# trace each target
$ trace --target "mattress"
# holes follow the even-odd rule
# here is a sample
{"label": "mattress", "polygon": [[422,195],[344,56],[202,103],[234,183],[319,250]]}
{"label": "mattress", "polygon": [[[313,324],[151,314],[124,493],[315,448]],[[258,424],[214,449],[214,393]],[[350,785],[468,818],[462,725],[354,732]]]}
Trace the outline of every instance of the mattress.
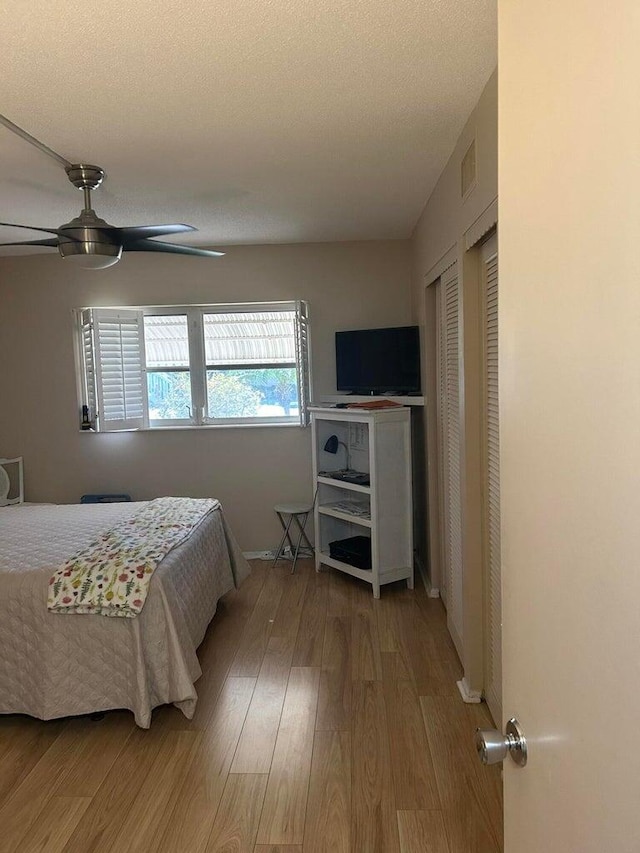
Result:
{"label": "mattress", "polygon": [[148,729],[153,707],[172,702],[190,719],[198,697],[194,684],[201,674],[196,649],[201,642],[221,596],[241,583],[251,571],[226,523],[221,506],[204,517],[187,540],[166,555],[154,572],[145,606],[137,618],[119,619],[97,615],[61,614],[47,611],[47,588],[51,573],[76,552],[90,544],[101,533],[134,514],[143,504],[132,502],[110,504],[17,506],[0,508],[0,713],[25,713],[43,720],[119,708],[132,709],[137,725]]}

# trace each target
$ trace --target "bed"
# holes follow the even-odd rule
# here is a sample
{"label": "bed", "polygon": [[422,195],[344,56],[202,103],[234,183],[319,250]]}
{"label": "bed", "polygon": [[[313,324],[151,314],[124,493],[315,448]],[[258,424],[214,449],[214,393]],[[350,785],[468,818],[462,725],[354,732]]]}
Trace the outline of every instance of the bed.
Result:
{"label": "bed", "polygon": [[219,597],[240,584],[250,570],[227,525],[219,505],[196,525],[187,540],[170,551],[159,563],[151,579],[148,596],[140,614],[134,618],[114,618],[93,614],[60,614],[47,611],[47,589],[52,572],[99,536],[139,512],[147,504],[132,502],[78,505],[24,505],[0,508],[0,713],[24,713],[44,720],[121,708],[131,709],[140,728],[150,727],[152,708],[173,702],[190,719],[198,699],[194,683],[202,675],[196,652],[215,613]]}

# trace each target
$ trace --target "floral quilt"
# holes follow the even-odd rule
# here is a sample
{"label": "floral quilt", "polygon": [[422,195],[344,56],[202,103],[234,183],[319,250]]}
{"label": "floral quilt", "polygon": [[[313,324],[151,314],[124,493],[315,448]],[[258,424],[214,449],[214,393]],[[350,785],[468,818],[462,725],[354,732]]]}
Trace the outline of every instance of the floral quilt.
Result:
{"label": "floral quilt", "polygon": [[98,614],[107,616],[136,617],[144,607],[153,571],[166,554],[185,540],[203,517],[219,506],[219,501],[211,499],[164,497],[150,502],[132,517],[107,531],[98,539],[64,563],[50,578],[47,606],[49,611],[57,613]]}

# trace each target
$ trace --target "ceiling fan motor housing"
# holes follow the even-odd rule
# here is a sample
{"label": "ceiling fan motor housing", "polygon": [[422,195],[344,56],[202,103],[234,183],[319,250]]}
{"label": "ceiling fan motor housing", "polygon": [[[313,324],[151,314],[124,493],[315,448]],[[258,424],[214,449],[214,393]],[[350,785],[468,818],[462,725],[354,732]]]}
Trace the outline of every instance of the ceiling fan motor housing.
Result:
{"label": "ceiling fan motor housing", "polygon": [[58,248],[60,255],[64,258],[75,256],[103,256],[113,259],[108,265],[111,265],[119,260],[122,254],[122,246],[118,243],[108,242],[104,242],[100,239],[95,239],[97,235],[94,232],[89,235],[91,239],[83,237],[67,238],[62,234],[60,234]]}
{"label": "ceiling fan motor housing", "polygon": [[118,262],[122,254],[122,244],[118,229],[111,226],[104,220],[98,217],[92,209],[83,209],[79,216],[62,226],[58,231],[58,251],[63,258],[71,258],[80,256],[78,263],[83,258],[94,268],[110,266]]}
{"label": "ceiling fan motor housing", "polygon": [[96,215],[91,207],[90,192],[100,186],[105,176],[104,170],[97,166],[86,164],[74,164],[66,169],[69,180],[77,188],[84,191],[85,206],[79,216],[59,228],[58,233],[58,251],[63,258],[75,258],[79,264],[95,268],[105,268],[120,261],[123,247],[118,230]]}
{"label": "ceiling fan motor housing", "polygon": [[118,230],[96,215],[95,211],[84,208],[79,215],[58,229],[59,238],[61,242],[70,243],[97,243],[105,245],[121,247]]}

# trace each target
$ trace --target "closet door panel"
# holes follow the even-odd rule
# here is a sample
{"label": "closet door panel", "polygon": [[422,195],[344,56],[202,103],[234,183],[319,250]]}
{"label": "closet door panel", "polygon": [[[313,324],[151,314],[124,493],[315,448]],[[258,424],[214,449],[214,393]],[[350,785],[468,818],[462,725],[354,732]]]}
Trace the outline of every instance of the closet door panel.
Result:
{"label": "closet door panel", "polygon": [[443,560],[445,581],[443,597],[447,607],[449,629],[461,656],[463,639],[463,593],[462,528],[460,426],[460,364],[459,327],[460,317],[457,266],[455,265],[442,275],[439,285],[440,290],[439,397],[439,431],[442,465],[443,502],[442,523]]}
{"label": "closet door panel", "polygon": [[484,552],[485,586],[485,694],[487,703],[496,723],[501,725],[502,639],[501,633],[502,610],[500,519],[500,445],[499,420],[498,331],[498,264],[497,239],[495,235],[481,247],[481,275],[483,299],[484,385]]}

